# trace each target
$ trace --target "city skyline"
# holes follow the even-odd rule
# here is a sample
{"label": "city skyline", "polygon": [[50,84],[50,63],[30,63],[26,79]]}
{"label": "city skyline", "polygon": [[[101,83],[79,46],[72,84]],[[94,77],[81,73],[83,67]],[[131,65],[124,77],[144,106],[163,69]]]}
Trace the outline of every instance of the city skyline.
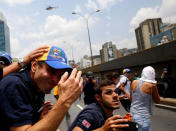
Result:
{"label": "city skyline", "polygon": [[[176,13],[175,9],[176,5],[176,0],[139,0],[141,1],[133,0],[134,1],[126,0],[81,0],[64,1],[54,0],[22,0],[24,1],[16,0],[0,0],[0,12],[2,12],[6,19],[10,29],[10,35],[11,51],[12,57],[21,57],[23,56],[33,49],[38,47],[42,45],[56,45],[64,49],[67,54],[68,60],[72,59],[72,47],[76,62],[86,54],[90,56],[90,52],[85,21],[80,17],[75,15],[71,15],[72,11],[78,12],[86,16],[95,10],[100,9],[101,11],[91,16],[89,20],[90,34],[92,46],[93,55],[97,55],[105,42],[113,41],[111,42],[116,45],[117,49],[128,48],[136,48],[137,46],[134,30],[140,23],[146,19],[151,18],[156,18],[161,17],[163,22],[167,22],[171,23],[176,22]],[[51,10],[45,10],[49,6],[58,7]]]}

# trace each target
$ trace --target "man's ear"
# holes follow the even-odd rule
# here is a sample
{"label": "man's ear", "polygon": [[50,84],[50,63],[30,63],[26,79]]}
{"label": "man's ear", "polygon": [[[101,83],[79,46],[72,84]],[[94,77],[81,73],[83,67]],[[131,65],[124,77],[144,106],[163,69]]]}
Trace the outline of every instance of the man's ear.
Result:
{"label": "man's ear", "polygon": [[37,60],[33,60],[31,66],[31,71],[34,72],[36,71],[38,65],[38,61]]}
{"label": "man's ear", "polygon": [[94,97],[98,103],[102,101],[102,99],[100,95],[96,94],[95,93]]}

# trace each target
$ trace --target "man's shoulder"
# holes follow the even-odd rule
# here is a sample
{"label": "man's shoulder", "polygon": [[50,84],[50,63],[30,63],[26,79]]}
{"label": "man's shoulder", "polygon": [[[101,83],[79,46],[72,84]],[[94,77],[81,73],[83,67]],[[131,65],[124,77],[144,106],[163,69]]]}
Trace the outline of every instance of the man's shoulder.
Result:
{"label": "man's shoulder", "polygon": [[127,77],[123,75],[121,75],[120,80],[122,81],[126,81],[127,79]]}
{"label": "man's shoulder", "polygon": [[91,103],[93,104],[90,104],[86,107],[80,112],[80,116],[91,117],[93,118],[98,117],[99,118],[100,117],[104,117],[103,111],[101,107],[96,103]]}
{"label": "man's shoulder", "polygon": [[94,103],[92,104],[90,104],[85,108],[81,111],[75,120],[72,124],[72,125],[69,129],[69,131],[70,131],[76,126],[77,126],[84,130],[89,130],[96,129],[100,127],[104,124],[106,118],[104,116],[103,112],[101,110],[100,106],[98,104]]}
{"label": "man's shoulder", "polygon": [[95,104],[97,103],[93,103],[88,105],[79,113],[79,115],[86,114],[95,114],[100,111],[100,109],[99,105]]}
{"label": "man's shoulder", "polygon": [[20,80],[20,79],[16,74],[18,73],[13,73],[11,74],[10,74],[5,77],[1,80],[0,84],[3,85],[6,83],[12,83],[10,82],[16,83],[18,83],[16,82]]}
{"label": "man's shoulder", "polygon": [[1,83],[2,86],[2,83],[8,83],[6,82],[10,83],[8,82],[12,83],[11,82],[17,83],[15,82],[21,81],[22,76],[21,75],[20,73],[14,73],[10,74],[3,78],[0,83]]}
{"label": "man's shoulder", "polygon": [[84,110],[90,110],[99,111],[101,109],[99,105],[96,103],[91,103],[93,104],[89,104],[88,106],[83,109]]}
{"label": "man's shoulder", "polygon": [[1,86],[0,90],[8,91],[10,90],[13,91],[11,90],[16,90],[15,86],[16,87],[20,87],[21,88],[25,87],[24,80],[23,81],[24,77],[23,74],[19,73],[14,73],[10,74],[3,78],[0,83],[0,88]]}
{"label": "man's shoulder", "polygon": [[28,80],[28,77],[31,77],[29,76],[30,74],[29,70],[25,69],[27,70],[19,71],[21,72],[12,73],[3,78],[2,80],[10,80],[14,81],[19,80],[20,81],[24,80]]}

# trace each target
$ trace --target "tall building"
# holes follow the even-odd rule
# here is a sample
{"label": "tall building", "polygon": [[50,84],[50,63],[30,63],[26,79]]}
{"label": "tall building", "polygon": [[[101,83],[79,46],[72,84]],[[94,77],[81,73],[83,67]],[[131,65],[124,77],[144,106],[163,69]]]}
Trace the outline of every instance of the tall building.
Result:
{"label": "tall building", "polygon": [[101,60],[102,64],[104,62],[110,61],[117,58],[117,52],[116,45],[113,45],[111,41],[109,42],[104,43],[101,50],[100,51]]}
{"label": "tall building", "polygon": [[161,31],[161,33],[154,36],[150,38],[150,39],[152,46],[156,46],[162,44],[162,39],[165,37],[167,37],[168,41],[176,40],[176,23],[171,24],[167,23],[164,24],[160,27]]}
{"label": "tall building", "polygon": [[102,64],[101,63],[101,59],[100,55],[96,55],[92,56],[93,58],[94,65]]}
{"label": "tall building", "polygon": [[117,49],[117,58],[123,57],[122,56],[122,52],[121,51]]}
{"label": "tall building", "polygon": [[152,19],[148,19],[140,23],[139,27],[135,29],[136,41],[137,41],[138,51],[140,51],[146,49],[151,48],[150,37],[152,37],[160,33],[161,32],[160,29],[161,24],[162,26],[162,22],[161,18],[156,18]]}
{"label": "tall building", "polygon": [[124,49],[119,49],[119,51],[120,51],[122,56],[124,56],[138,52],[137,51],[137,49],[135,48],[127,49],[129,48],[122,48]]}
{"label": "tall building", "polygon": [[80,64],[80,68],[82,69],[86,68],[91,67],[91,61],[90,57],[87,56],[89,55],[85,55],[82,59],[81,57]]}
{"label": "tall building", "polygon": [[68,63],[71,67],[74,67],[75,63],[75,61],[73,60],[69,60]]}
{"label": "tall building", "polygon": [[1,51],[5,51],[10,55],[11,55],[10,46],[10,39],[9,28],[7,24],[6,25],[6,21],[2,13],[0,13],[0,49]]}

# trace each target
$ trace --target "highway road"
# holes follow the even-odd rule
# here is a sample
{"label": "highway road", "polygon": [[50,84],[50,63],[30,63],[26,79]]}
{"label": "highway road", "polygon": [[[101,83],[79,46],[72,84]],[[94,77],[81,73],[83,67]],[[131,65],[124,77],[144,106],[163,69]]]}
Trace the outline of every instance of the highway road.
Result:
{"label": "highway road", "polygon": [[[152,131],[175,131],[176,129],[176,112],[169,110],[156,107],[155,107],[153,116],[152,117],[152,124],[151,122],[152,127]],[[67,131],[68,126],[71,124],[76,116],[85,106],[83,102],[83,94],[71,107],[69,110],[70,117],[69,115],[65,116],[65,117],[60,126],[59,127],[60,130],[63,131]],[[126,113],[122,106],[121,105],[120,109],[115,110],[114,113],[115,114],[125,115]],[[56,102],[54,96],[53,98],[52,94],[48,94],[50,95],[46,95],[45,99],[46,101],[48,100],[52,102],[54,104]]]}

